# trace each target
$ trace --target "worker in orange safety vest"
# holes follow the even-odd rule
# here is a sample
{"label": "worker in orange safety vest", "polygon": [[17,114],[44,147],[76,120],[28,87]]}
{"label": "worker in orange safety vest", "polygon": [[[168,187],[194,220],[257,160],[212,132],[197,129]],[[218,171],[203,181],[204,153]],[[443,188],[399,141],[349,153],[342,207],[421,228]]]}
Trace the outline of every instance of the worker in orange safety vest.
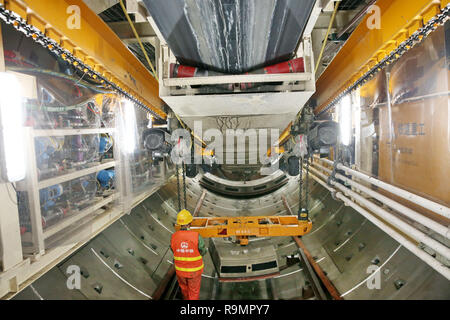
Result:
{"label": "worker in orange safety vest", "polygon": [[177,224],[181,226],[180,230],[173,234],[171,240],[171,249],[174,255],[174,264],[179,285],[185,300],[199,300],[201,282],[201,278],[204,266],[202,256],[204,256],[207,252],[203,238],[197,232],[189,230],[193,218],[191,214],[188,210],[181,210],[177,216]]}

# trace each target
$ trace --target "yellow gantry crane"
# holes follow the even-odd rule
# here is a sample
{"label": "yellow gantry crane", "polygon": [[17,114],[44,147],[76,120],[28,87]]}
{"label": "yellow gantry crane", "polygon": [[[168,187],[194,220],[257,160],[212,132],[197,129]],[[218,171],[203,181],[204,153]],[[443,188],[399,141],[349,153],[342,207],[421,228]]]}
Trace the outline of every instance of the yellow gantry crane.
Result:
{"label": "yellow gantry crane", "polygon": [[[310,220],[306,221],[300,221],[294,216],[256,216],[252,217],[225,217],[203,218],[195,218],[191,224],[191,230],[198,232],[203,238],[223,238],[235,236],[241,245],[247,245],[249,242],[249,237],[265,237],[288,236],[301,236],[310,232],[312,228],[312,223]],[[176,224],[175,229],[180,231],[180,226]]]}

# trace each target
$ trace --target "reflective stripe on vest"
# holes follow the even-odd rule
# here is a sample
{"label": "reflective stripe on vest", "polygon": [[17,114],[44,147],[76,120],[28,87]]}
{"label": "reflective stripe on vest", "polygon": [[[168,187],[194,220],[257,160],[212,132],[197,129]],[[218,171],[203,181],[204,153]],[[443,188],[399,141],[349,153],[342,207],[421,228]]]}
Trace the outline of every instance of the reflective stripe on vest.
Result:
{"label": "reflective stripe on vest", "polygon": [[175,269],[179,271],[190,272],[195,272],[201,270],[204,266],[203,262],[202,265],[200,267],[192,268],[185,268],[179,267],[176,265],[175,264]]}
{"label": "reflective stripe on vest", "polygon": [[175,269],[179,275],[187,277],[194,273],[201,271],[204,267],[203,260],[198,249],[198,243],[199,235],[197,232],[188,230],[181,230],[176,232],[172,235],[171,242],[171,246],[173,253]]}
{"label": "reflective stripe on vest", "polygon": [[202,256],[192,257],[178,257],[174,256],[174,260],[181,261],[197,261],[202,259]]}

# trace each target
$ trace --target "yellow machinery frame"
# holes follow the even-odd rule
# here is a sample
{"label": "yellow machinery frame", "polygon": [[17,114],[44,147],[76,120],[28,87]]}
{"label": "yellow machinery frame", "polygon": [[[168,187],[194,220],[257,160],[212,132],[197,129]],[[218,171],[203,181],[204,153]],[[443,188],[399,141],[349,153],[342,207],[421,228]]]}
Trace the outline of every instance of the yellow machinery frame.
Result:
{"label": "yellow machinery frame", "polygon": [[[324,109],[343,92],[359,80],[367,72],[397,48],[403,42],[427,23],[449,4],[450,0],[379,0],[374,4],[380,8],[380,29],[368,29],[367,22],[370,15],[364,18],[338,53],[316,82],[316,92],[313,96],[317,103],[315,114],[319,114]],[[290,123],[279,138],[279,147],[289,140],[292,123]]]}
{"label": "yellow machinery frame", "polygon": [[[85,64],[141,102],[145,106],[159,117],[165,120],[167,116],[163,109],[164,103],[159,97],[159,86],[157,81],[145,67],[131,52],[101,18],[97,15],[81,0],[0,0],[0,4],[6,9],[16,13],[30,25],[36,28],[46,36],[54,41]],[[80,10],[80,29],[72,29],[68,21],[73,13],[68,10],[71,6],[77,6]]]}
{"label": "yellow machinery frame", "polygon": [[313,97],[317,102],[316,115],[325,109],[332,101],[391,53],[402,43],[427,23],[449,4],[450,0],[378,0],[375,4],[380,10],[380,29],[369,29],[367,22],[369,18],[373,19],[372,14],[367,15],[353,32],[343,47],[322,74],[316,83],[316,92]]}
{"label": "yellow machinery frame", "polygon": [[[263,237],[288,236],[301,236],[310,232],[312,228],[312,221],[300,221],[294,216],[256,216],[254,217],[226,217],[204,218],[194,218],[190,229],[197,232],[204,238],[223,238],[232,236],[236,236],[241,245],[248,245],[250,236]],[[180,231],[180,225],[175,225],[175,230]]]}

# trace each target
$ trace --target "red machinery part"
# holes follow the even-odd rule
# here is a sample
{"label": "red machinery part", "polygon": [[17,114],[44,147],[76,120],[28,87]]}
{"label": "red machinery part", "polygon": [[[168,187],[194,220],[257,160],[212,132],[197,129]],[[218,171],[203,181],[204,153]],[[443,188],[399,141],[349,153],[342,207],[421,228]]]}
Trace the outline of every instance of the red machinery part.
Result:
{"label": "red machinery part", "polygon": [[10,50],[4,50],[4,54],[5,58],[9,58],[12,59],[16,58],[16,53]]}
{"label": "red machinery part", "polygon": [[172,78],[182,78],[193,77],[204,76],[208,76],[208,71],[194,67],[187,66],[178,64],[171,64],[170,67],[170,73]]}
{"label": "red machinery part", "polygon": [[[295,59],[273,65],[260,69],[247,73],[245,74],[273,74],[294,73],[300,73],[305,71],[304,66],[304,59],[302,58]],[[254,83],[240,83],[241,90],[251,89],[254,85]]]}
{"label": "red machinery part", "polygon": [[[305,71],[303,57],[295,59],[273,65],[260,69],[246,73],[247,74],[272,74],[295,73],[300,73]],[[202,69],[178,64],[170,64],[170,74],[172,78],[178,78],[195,77],[206,76],[223,75],[223,74],[214,72],[210,72],[207,70]],[[245,90],[254,87],[255,83],[240,83],[241,90]],[[232,86],[227,86],[227,88],[232,90]]]}
{"label": "red machinery part", "polygon": [[[302,58],[298,58],[289,61],[280,63],[270,66],[266,67],[263,69],[265,74],[289,73],[300,73],[305,71],[304,66],[304,59]],[[255,71],[254,73],[260,73],[256,71]]]}

